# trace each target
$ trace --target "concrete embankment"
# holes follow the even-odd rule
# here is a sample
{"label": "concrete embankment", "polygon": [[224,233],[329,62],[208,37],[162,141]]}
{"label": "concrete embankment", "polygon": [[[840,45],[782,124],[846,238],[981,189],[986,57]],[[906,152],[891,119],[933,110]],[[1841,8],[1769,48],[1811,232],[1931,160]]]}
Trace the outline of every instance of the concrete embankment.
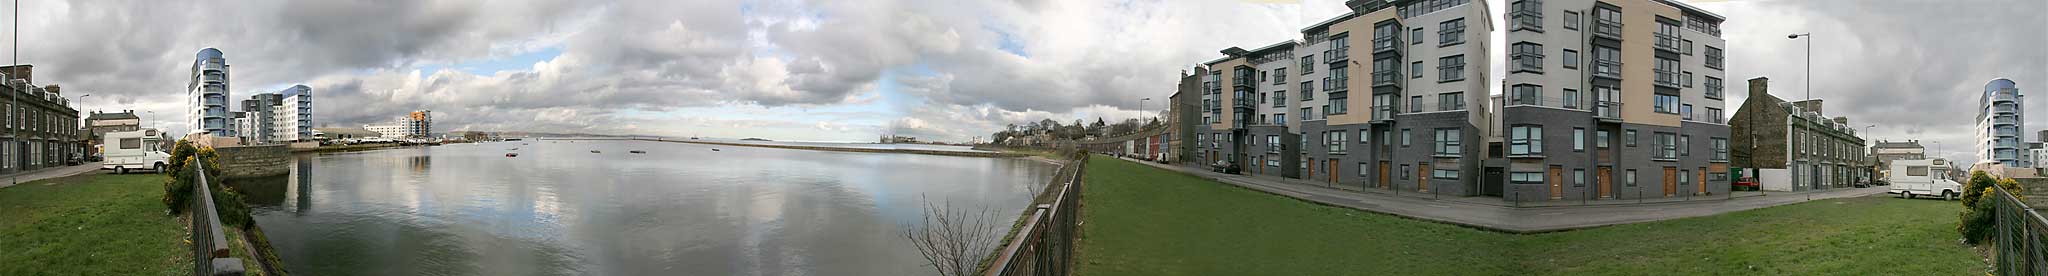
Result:
{"label": "concrete embankment", "polygon": [[[772,148],[806,150],[850,152],[881,153],[897,153],[954,156],[1000,158],[1020,157],[1029,156],[1028,154],[997,152],[978,152],[931,150],[907,149],[881,149],[810,146],[753,144],[701,141],[693,140],[638,139],[631,139],[633,140],[714,145]],[[559,139],[563,140],[574,140],[572,139]]]}

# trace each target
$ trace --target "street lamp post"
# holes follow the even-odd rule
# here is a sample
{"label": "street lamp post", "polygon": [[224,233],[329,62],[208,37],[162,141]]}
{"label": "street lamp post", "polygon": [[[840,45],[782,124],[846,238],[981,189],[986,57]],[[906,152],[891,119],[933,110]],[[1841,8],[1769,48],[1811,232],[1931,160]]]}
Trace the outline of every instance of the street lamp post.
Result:
{"label": "street lamp post", "polygon": [[1813,39],[1811,37],[1811,33],[1802,33],[1800,34],[1795,34],[1787,35],[1788,39],[1797,39],[1803,37],[1807,38],[1806,42],[1806,77],[1805,81],[1806,87],[1805,96],[1806,100],[1811,100],[1811,85],[1813,82],[1811,78],[1811,48]]}
{"label": "street lamp post", "polygon": [[1146,98],[1142,98],[1139,105],[1141,114],[1140,113],[1141,122],[1141,126],[1150,123],[1141,121],[1146,119],[1147,115],[1145,111],[1144,104],[1147,100],[1148,101],[1152,99],[1148,97]]}

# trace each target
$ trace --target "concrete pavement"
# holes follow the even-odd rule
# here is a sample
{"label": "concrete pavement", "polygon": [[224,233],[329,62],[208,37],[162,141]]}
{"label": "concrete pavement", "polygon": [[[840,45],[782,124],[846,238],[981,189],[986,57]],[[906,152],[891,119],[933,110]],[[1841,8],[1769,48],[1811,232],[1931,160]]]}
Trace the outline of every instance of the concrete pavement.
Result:
{"label": "concrete pavement", "polygon": [[1569,230],[1612,225],[1712,215],[1830,198],[1856,197],[1885,193],[1885,188],[1855,188],[1827,190],[1816,192],[1772,192],[1765,196],[1730,197],[1726,195],[1689,200],[1664,199],[1642,203],[1631,200],[1609,200],[1602,204],[1530,207],[1511,207],[1500,203],[1500,198],[1453,196],[1409,193],[1397,195],[1375,191],[1328,187],[1314,182],[1266,176],[1230,175],[1174,165],[1138,162],[1155,167],[1181,172],[1238,186],[1322,204],[1356,209],[1410,218],[1512,233],[1537,233]]}
{"label": "concrete pavement", "polygon": [[90,162],[79,165],[49,168],[7,175],[0,175],[0,188],[9,187],[21,183],[25,183],[45,179],[69,176],[81,174],[96,171],[100,168],[100,162]]}

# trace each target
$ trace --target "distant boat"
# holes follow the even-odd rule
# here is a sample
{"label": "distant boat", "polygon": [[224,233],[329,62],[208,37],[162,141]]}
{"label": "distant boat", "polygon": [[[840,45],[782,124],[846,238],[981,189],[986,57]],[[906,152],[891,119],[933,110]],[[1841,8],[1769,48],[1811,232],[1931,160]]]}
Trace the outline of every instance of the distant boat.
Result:
{"label": "distant boat", "polygon": [[511,150],[515,151],[520,149],[518,148],[514,147],[516,148],[511,148],[507,150]]}
{"label": "distant boat", "polygon": [[713,151],[720,151],[720,149],[714,148],[709,150]]}
{"label": "distant boat", "polygon": [[688,139],[693,140],[697,140],[700,138],[696,137],[691,137]]}
{"label": "distant boat", "polygon": [[505,156],[508,157],[516,157],[519,155],[516,153],[506,153]]}
{"label": "distant boat", "polygon": [[601,151],[597,150],[591,150],[590,153],[601,153]]}
{"label": "distant boat", "polygon": [[646,152],[642,150],[632,150],[628,152],[630,153],[639,154],[645,154]]}

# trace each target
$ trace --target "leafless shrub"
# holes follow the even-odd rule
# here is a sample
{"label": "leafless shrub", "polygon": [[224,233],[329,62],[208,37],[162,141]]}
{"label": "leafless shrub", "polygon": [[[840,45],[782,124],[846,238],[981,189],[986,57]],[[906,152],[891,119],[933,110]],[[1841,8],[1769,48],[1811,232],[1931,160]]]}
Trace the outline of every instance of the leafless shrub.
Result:
{"label": "leafless shrub", "polygon": [[935,270],[942,276],[962,276],[974,274],[981,260],[996,247],[1001,237],[997,230],[1005,225],[999,220],[997,213],[984,206],[975,211],[967,208],[956,208],[948,202],[935,204],[927,198],[924,202],[924,216],[920,225],[912,225],[905,230],[905,235]]}

